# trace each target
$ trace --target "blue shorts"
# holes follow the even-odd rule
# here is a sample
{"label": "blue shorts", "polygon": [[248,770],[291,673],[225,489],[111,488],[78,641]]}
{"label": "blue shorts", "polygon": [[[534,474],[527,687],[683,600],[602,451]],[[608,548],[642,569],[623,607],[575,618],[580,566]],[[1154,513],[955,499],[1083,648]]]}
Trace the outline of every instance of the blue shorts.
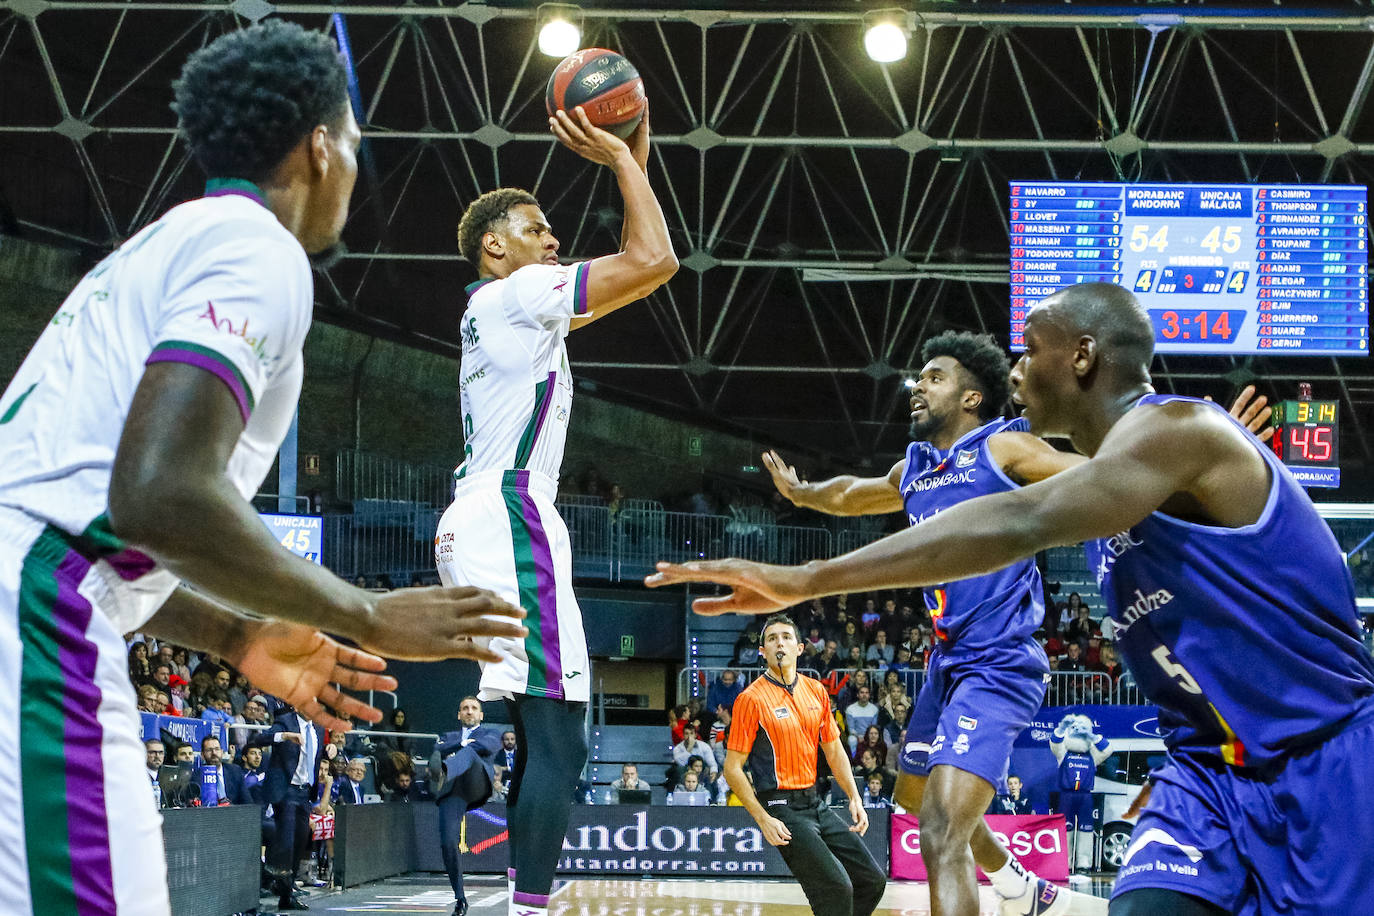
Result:
{"label": "blue shorts", "polygon": [[1112,896],[1147,887],[1177,890],[1215,903],[1228,912],[1250,916],[1281,914],[1296,916],[1359,912],[1374,896],[1374,871],[1366,860],[1374,844],[1374,767],[1374,711],[1373,707],[1348,728],[1315,749],[1292,758],[1272,782],[1249,778],[1223,765],[1177,753],[1154,775],[1153,791],[1134,831]]}
{"label": "blue shorts", "polygon": [[901,771],[923,777],[936,765],[947,764],[980,777],[996,788],[1003,783],[1014,739],[1028,726],[1043,701],[1049,668],[1045,653],[1033,639],[1018,644],[968,652],[948,651],[939,646],[931,654],[927,674],[910,718],[899,759]]}

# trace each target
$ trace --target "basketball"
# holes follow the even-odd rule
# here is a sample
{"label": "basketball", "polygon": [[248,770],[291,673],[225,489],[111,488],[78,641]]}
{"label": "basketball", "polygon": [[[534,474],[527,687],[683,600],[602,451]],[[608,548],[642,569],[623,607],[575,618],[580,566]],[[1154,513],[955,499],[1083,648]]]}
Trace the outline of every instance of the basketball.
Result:
{"label": "basketball", "polygon": [[583,107],[591,123],[624,139],[630,135],[642,119],[647,104],[642,80],[633,64],[617,52],[600,48],[588,48],[577,51],[563,60],[555,69],[549,79],[546,92],[546,108],[551,117],[557,109],[571,112],[577,105]]}

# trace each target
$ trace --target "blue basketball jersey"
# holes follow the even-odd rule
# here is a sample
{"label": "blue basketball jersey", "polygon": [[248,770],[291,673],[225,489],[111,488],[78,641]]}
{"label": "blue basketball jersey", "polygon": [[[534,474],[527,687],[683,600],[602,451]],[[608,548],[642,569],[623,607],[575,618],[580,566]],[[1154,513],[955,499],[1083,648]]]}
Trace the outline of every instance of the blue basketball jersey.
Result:
{"label": "blue basketball jersey", "polygon": [[1095,784],[1095,765],[1090,754],[1068,750],[1059,765],[1059,786],[1061,791],[1076,792],[1092,792]]}
{"label": "blue basketball jersey", "polygon": [[[1027,559],[995,572],[923,590],[935,633],[945,648],[977,649],[1027,639],[1044,620],[1042,581],[1033,560]],[[998,418],[964,435],[945,453],[927,442],[914,442],[909,446],[900,487],[910,524],[915,525],[955,505],[980,496],[1018,489],[988,452],[986,439],[1002,431],[1028,431],[1026,422],[1019,418],[1009,421]]]}
{"label": "blue basketball jersey", "polygon": [[[1374,664],[1359,638],[1353,584],[1334,536],[1298,484],[1270,450],[1255,444],[1270,469],[1269,497],[1257,522],[1241,528],[1224,528],[1187,522],[1156,512],[1128,530],[1084,545],[1115,627],[1117,647],[1140,686],[1160,708],[1159,722],[1169,749],[1209,756],[1239,767],[1265,767],[1334,735],[1374,697]],[[1158,404],[1189,398],[1149,394],[1136,404]]]}

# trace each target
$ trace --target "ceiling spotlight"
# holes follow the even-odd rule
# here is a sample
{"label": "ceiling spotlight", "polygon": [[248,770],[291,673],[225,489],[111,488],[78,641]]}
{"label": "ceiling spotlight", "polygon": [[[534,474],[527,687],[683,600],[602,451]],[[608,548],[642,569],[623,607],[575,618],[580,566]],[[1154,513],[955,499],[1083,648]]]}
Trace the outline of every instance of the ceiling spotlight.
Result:
{"label": "ceiling spotlight", "polygon": [[575,5],[550,3],[541,5],[537,13],[539,51],[548,56],[562,58],[579,49],[581,40],[580,19],[581,9]]}
{"label": "ceiling spotlight", "polygon": [[907,54],[908,34],[906,13],[899,9],[873,11],[864,17],[864,46],[869,57],[876,62],[889,63],[903,59]]}

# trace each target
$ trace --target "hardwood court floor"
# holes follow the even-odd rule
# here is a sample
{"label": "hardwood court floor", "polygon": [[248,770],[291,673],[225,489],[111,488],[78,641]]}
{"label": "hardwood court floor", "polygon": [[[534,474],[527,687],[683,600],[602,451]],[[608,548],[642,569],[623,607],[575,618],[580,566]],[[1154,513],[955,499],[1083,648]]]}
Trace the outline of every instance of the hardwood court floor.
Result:
{"label": "hardwood court floor", "polygon": [[[640,880],[580,879],[557,883],[550,902],[549,916],[804,916],[810,911],[798,886],[794,882],[769,880],[647,879]],[[345,891],[310,895],[311,911],[338,913],[415,913],[448,914],[454,898],[443,875],[416,873]],[[878,916],[929,916],[928,885],[912,882],[891,882],[877,911]],[[473,876],[466,884],[471,916],[504,916],[508,898],[503,880]],[[997,915],[996,900],[990,888],[983,886],[980,915]],[[1110,882],[1095,882],[1091,890],[1102,897],[1109,893]]]}

